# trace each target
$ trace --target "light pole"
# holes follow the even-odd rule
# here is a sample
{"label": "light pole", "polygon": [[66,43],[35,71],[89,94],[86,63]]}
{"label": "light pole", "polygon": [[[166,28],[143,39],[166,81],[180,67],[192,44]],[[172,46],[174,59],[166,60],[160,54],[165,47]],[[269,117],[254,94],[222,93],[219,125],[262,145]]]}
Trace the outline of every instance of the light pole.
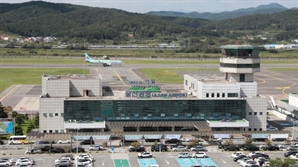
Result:
{"label": "light pole", "polygon": [[292,140],[294,140],[294,126],[296,121],[292,119],[290,120],[293,122],[292,131]]}
{"label": "light pole", "polygon": [[77,141],[76,146],[76,156],[77,158],[76,167],[78,167],[78,132],[80,128],[78,126],[77,128],[77,136],[76,143]]}

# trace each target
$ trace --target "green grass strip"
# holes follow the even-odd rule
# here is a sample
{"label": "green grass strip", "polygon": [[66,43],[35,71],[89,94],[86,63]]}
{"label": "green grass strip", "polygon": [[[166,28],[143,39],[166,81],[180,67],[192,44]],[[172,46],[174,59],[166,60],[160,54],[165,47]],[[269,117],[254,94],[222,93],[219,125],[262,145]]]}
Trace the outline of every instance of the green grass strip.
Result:
{"label": "green grass strip", "polygon": [[23,68],[19,69],[11,68],[1,68],[0,71],[0,92],[1,92],[5,89],[11,85],[18,84],[41,84],[41,79],[43,74],[54,75],[58,75],[77,74],[89,74],[89,70],[88,69],[72,68],[56,68],[52,69],[48,68]]}
{"label": "green grass strip", "polygon": [[298,67],[295,67],[291,68],[269,68],[266,70],[275,71],[298,71]]}

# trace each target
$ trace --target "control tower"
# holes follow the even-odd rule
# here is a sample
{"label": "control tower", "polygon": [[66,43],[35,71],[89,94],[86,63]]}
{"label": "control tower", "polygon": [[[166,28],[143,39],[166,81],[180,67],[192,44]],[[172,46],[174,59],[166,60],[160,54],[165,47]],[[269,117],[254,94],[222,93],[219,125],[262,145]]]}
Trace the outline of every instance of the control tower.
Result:
{"label": "control tower", "polygon": [[254,73],[256,72],[260,72],[260,64],[259,51],[259,47],[257,47],[249,45],[226,45],[220,47],[222,51],[222,56],[220,59],[220,70],[224,75],[226,81],[231,82],[236,82],[241,85],[241,89],[240,94],[241,97],[252,97],[257,95],[257,84],[254,80]]}

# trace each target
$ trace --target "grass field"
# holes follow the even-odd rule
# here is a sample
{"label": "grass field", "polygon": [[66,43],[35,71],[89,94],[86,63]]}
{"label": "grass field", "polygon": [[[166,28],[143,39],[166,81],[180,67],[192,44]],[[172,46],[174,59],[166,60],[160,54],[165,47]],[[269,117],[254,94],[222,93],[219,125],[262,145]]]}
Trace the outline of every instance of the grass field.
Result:
{"label": "grass field", "polygon": [[180,69],[172,68],[165,68],[161,69],[151,68],[146,68],[144,69],[140,69],[140,70],[147,78],[154,79],[159,83],[179,84],[183,84],[183,79],[179,72],[196,71],[218,71],[218,69],[212,68],[190,68],[178,68]]}
{"label": "grass field", "polygon": [[296,68],[269,68],[266,70],[277,71],[298,71],[298,67],[294,67]]}
{"label": "grass field", "polygon": [[58,69],[40,68],[14,69],[10,68],[1,68],[0,75],[0,92],[1,92],[5,89],[11,85],[18,84],[41,84],[41,78],[43,74],[48,74],[53,75],[57,74],[62,75],[66,75],[70,73],[83,74],[89,74],[89,70],[87,69],[62,68]]}

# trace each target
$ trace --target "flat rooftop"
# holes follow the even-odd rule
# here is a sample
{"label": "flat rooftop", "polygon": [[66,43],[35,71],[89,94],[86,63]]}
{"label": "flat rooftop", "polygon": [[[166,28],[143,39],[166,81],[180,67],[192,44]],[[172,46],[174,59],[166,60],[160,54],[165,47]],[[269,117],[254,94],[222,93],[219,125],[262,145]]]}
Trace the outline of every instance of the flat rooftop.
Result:
{"label": "flat rooftop", "polygon": [[226,81],[224,77],[223,76],[213,75],[188,75],[194,78],[203,83],[208,84],[233,84],[237,83],[235,81],[231,82]]}
{"label": "flat rooftop", "polygon": [[249,45],[223,45],[225,46],[220,46],[221,49],[255,49],[260,47]]}
{"label": "flat rooftop", "polygon": [[87,80],[94,80],[101,79],[100,75],[84,74],[76,74],[60,75],[48,75],[47,76],[46,74],[41,77],[45,77],[49,79],[47,80],[84,80],[82,79]]}

